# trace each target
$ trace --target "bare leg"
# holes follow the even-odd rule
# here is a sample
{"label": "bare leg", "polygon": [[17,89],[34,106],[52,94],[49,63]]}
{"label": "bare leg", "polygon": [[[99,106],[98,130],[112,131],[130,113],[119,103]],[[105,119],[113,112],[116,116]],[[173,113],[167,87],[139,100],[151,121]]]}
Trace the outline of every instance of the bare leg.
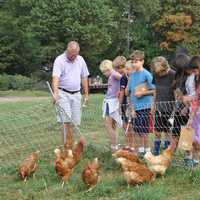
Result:
{"label": "bare leg", "polygon": [[180,138],[176,136],[172,136],[172,145],[174,149],[175,150],[176,150],[178,143],[179,139]]}
{"label": "bare leg", "polygon": [[[66,141],[65,139],[66,143],[64,145],[65,149],[72,149],[73,145],[73,125],[70,123],[65,123],[65,128],[67,133],[66,136]],[[63,135],[63,140],[64,138],[64,133]]]}
{"label": "bare leg", "polygon": [[139,152],[139,149],[142,145],[141,138],[139,134],[137,133],[134,134],[135,140],[135,142],[136,146],[135,144],[136,152]]}
{"label": "bare leg", "polygon": [[130,130],[128,130],[127,137],[127,143],[130,148],[133,147],[134,147],[133,140],[133,132]]}
{"label": "bare leg", "polygon": [[117,145],[117,138],[116,129],[116,125],[115,121],[111,118],[110,117],[106,117],[105,122],[106,131],[107,131],[109,138],[110,136],[111,143],[113,146]]}
{"label": "bare leg", "polygon": [[154,131],[155,136],[155,140],[161,140],[161,133],[156,131]]}
{"label": "bare leg", "polygon": [[172,137],[170,133],[165,133],[165,140],[167,140],[171,142],[172,142]]}
{"label": "bare leg", "polygon": [[146,148],[150,148],[149,139],[149,134],[148,133],[146,134],[142,134],[143,141],[145,149]]}

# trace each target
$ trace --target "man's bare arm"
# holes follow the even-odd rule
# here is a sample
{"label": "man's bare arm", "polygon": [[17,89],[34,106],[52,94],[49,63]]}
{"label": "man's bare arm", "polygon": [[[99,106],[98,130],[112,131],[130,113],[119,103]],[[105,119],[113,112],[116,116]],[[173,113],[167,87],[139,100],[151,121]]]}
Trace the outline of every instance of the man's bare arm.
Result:
{"label": "man's bare arm", "polygon": [[53,76],[52,82],[52,86],[54,94],[54,103],[59,99],[59,95],[58,92],[59,88],[58,90],[59,84],[59,77],[55,76]]}
{"label": "man's bare arm", "polygon": [[86,101],[87,103],[89,96],[89,89],[88,82],[88,78],[82,78],[82,84],[84,92],[84,101]]}

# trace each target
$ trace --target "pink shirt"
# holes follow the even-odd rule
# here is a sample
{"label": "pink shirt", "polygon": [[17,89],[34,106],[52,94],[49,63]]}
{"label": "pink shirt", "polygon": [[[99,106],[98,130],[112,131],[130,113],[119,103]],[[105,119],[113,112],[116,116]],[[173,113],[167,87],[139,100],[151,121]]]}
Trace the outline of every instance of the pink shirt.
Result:
{"label": "pink shirt", "polygon": [[107,99],[117,98],[119,94],[120,88],[120,80],[118,80],[117,81],[116,76],[122,76],[116,71],[114,69],[109,77],[108,82],[108,87],[107,91],[106,98]]}
{"label": "pink shirt", "polygon": [[63,88],[70,91],[76,91],[80,90],[81,86],[81,78],[87,78],[87,77],[89,74],[87,66],[82,56],[78,55],[74,61],[72,62],[69,60],[68,59],[66,55],[66,52],[64,52],[64,53],[60,55],[55,59],[53,67],[53,72],[52,76],[56,76],[59,77],[59,87]]}
{"label": "pink shirt", "polygon": [[195,112],[200,111],[200,87],[199,85],[196,91],[196,97],[193,99],[192,104],[192,112]]}

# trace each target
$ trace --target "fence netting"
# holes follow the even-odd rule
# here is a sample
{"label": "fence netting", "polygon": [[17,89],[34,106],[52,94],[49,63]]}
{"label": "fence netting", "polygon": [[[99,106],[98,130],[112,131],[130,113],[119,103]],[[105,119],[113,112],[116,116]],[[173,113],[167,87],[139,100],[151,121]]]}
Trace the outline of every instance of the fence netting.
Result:
{"label": "fence netting", "polygon": [[[10,108],[0,113],[0,166],[17,165],[33,151],[40,150],[41,154],[47,155],[48,153],[53,154],[54,149],[57,147],[63,147],[61,134],[63,134],[63,124],[56,121],[56,110],[50,98],[42,101],[35,101],[34,104],[29,102],[24,104],[20,103],[10,103]],[[109,151],[110,149],[109,139],[107,135],[102,116],[102,109],[103,95],[92,95],[90,102],[87,106],[82,108],[82,121],[81,126],[75,129],[75,140],[77,141],[81,136],[85,138],[87,145],[92,145],[100,151]],[[177,136],[179,135],[181,126],[185,126],[187,122],[189,114],[189,108],[187,108],[177,102],[160,102],[155,105],[155,112],[150,117],[150,132],[149,136],[151,141],[151,148],[153,151],[154,131],[156,130],[162,132],[163,138],[165,134],[164,132]],[[126,146],[125,130],[122,128],[118,130],[118,138],[119,142],[122,146]],[[176,162],[182,159],[179,155],[175,157]],[[142,128],[145,128],[145,122]],[[134,120],[134,116],[132,120]]]}

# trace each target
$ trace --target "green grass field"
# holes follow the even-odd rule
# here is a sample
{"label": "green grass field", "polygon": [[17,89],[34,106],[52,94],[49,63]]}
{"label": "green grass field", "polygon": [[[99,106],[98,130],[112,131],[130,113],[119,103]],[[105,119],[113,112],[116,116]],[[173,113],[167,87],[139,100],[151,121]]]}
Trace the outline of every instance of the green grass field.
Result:
{"label": "green grass field", "polygon": [[9,90],[7,91],[0,91],[0,97],[9,96],[16,96],[20,97],[21,95],[21,97],[25,96],[34,97],[39,97],[48,96],[48,92],[47,91],[35,90],[18,91],[14,90]]}
{"label": "green grass field", "polygon": [[[137,200],[200,200],[200,170],[187,170],[180,166],[177,167],[173,166],[168,170],[164,178],[159,178],[151,184],[146,184],[138,188],[134,187],[128,189],[126,182],[123,177],[120,167],[113,159],[109,150],[109,144],[106,135],[101,116],[101,107],[103,95],[92,95],[90,101],[90,105],[83,110],[81,133],[87,140],[87,146],[82,160],[75,170],[69,181],[62,190],[61,185],[61,181],[57,176],[54,169],[54,161],[55,157],[53,151],[56,147],[61,145],[61,136],[62,126],[56,123],[55,112],[52,104],[50,98],[42,99],[35,99],[27,101],[8,102],[0,101],[0,200],[7,200],[17,199],[22,200],[38,200],[43,199],[54,200],[58,199],[81,200],[89,200],[93,199],[104,200],[125,200],[123,199]],[[96,157],[99,158],[102,167],[101,176],[101,181],[94,190],[89,193],[85,193],[86,189],[81,179],[81,173],[87,161]],[[41,151],[39,163],[39,168],[34,178],[33,176],[25,183],[20,180],[17,174],[17,166],[26,156],[38,149]],[[119,133],[120,143],[124,143],[123,133]],[[77,139],[79,138],[77,133]]]}

